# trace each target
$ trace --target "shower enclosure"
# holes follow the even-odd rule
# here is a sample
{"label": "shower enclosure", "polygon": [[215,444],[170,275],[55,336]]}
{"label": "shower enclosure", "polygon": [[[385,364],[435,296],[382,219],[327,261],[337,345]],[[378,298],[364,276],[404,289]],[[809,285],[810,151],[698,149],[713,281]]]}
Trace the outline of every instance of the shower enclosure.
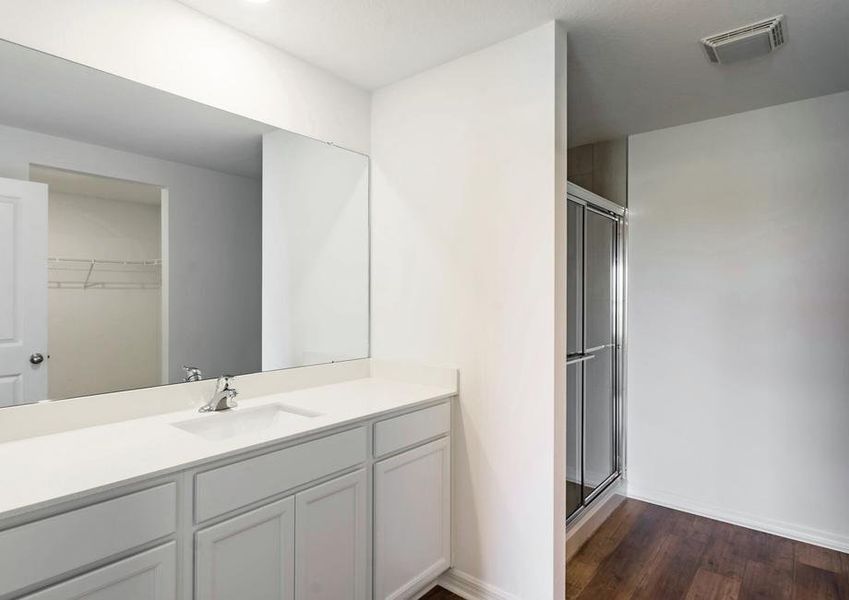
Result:
{"label": "shower enclosure", "polygon": [[624,267],[624,208],[569,183],[567,219],[568,252],[567,265],[567,468],[566,495],[568,520],[573,520],[622,473],[622,397],[623,362],[622,358]]}

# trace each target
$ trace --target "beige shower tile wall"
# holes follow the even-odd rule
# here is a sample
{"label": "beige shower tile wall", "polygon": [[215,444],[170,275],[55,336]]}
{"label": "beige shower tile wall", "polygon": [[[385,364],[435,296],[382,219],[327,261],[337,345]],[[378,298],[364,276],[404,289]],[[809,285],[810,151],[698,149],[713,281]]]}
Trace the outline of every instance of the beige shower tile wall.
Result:
{"label": "beige shower tile wall", "polygon": [[623,206],[627,206],[627,159],[628,145],[627,138],[583,145],[568,150],[568,180],[578,185]]}

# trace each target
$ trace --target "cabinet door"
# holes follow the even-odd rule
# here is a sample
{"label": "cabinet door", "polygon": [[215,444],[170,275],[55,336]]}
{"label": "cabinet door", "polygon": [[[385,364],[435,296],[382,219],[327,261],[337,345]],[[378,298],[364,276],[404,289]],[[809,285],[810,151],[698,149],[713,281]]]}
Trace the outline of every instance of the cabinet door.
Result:
{"label": "cabinet door", "polygon": [[175,562],[176,554],[174,541],[167,544],[114,563],[25,597],[21,600],[67,600],[71,597],[75,600],[174,600],[176,596]]}
{"label": "cabinet door", "polygon": [[196,598],[206,600],[294,600],[294,498],[290,497],[207,528],[196,533]]}
{"label": "cabinet door", "polygon": [[366,494],[367,478],[364,469],[296,494],[296,599],[301,600],[366,600],[367,587],[367,501]]}
{"label": "cabinet door", "polygon": [[450,564],[450,439],[444,438],[374,464],[375,466],[375,531],[374,548],[375,598],[382,600],[405,598],[448,568]]}

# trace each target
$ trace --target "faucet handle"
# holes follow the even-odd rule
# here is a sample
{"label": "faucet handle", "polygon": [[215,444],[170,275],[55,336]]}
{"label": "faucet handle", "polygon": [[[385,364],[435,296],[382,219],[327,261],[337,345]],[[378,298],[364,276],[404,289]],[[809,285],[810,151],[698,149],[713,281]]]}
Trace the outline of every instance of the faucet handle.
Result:
{"label": "faucet handle", "polygon": [[231,375],[220,375],[217,381],[216,387],[217,391],[233,390],[233,388],[230,388],[230,382],[234,377]]}

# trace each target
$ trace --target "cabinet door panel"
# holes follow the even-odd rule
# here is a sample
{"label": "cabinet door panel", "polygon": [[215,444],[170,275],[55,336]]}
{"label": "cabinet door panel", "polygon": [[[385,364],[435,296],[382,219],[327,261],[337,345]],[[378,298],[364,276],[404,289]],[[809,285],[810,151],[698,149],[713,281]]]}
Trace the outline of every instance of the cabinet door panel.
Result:
{"label": "cabinet door panel", "polygon": [[390,600],[406,597],[447,569],[450,563],[450,438],[443,438],[375,464],[375,534],[374,545],[375,599]]}
{"label": "cabinet door panel", "polygon": [[136,555],[27,596],[21,600],[136,600],[175,600],[176,594],[175,561],[176,557],[175,542],[170,543]]}
{"label": "cabinet door panel", "polygon": [[367,502],[366,493],[367,479],[365,470],[361,470],[299,493],[296,498],[296,599],[301,600],[366,600],[367,568]]}
{"label": "cabinet door panel", "polygon": [[294,498],[290,497],[199,531],[196,535],[196,598],[206,600],[294,600]]}

